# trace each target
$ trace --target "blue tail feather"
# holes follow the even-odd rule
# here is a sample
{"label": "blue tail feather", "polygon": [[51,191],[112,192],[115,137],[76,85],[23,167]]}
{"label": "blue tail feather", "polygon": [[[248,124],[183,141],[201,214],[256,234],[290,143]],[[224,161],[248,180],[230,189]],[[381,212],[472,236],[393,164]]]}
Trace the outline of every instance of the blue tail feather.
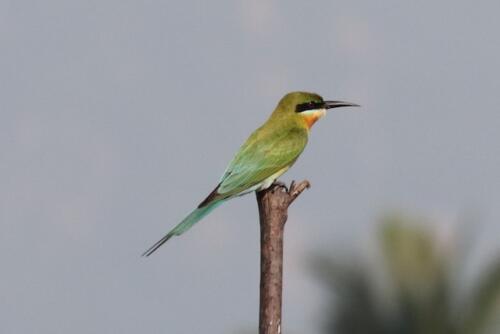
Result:
{"label": "blue tail feather", "polygon": [[207,204],[203,207],[199,207],[193,211],[185,218],[173,229],[145,252],[141,255],[147,257],[157,250],[161,246],[166,242],[173,236],[178,236],[190,229],[190,228],[213,210],[223,202],[221,201],[214,201],[214,202]]}

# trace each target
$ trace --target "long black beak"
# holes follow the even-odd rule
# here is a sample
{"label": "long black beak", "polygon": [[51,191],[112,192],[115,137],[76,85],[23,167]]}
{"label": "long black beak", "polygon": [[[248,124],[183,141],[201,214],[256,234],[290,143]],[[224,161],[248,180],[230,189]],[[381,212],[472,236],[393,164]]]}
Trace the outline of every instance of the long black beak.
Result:
{"label": "long black beak", "polygon": [[353,103],[341,101],[324,101],[326,110],[327,109],[329,109],[341,107],[360,107],[360,105]]}

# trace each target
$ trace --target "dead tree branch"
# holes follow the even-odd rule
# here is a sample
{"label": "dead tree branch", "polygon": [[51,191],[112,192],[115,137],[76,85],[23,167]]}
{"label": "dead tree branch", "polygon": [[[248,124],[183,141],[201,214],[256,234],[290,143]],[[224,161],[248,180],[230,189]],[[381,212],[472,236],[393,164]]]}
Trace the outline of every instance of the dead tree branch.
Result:
{"label": "dead tree branch", "polygon": [[281,328],[282,282],[283,258],[283,242],[284,228],[288,215],[288,208],[291,204],[305,189],[310,187],[310,183],[306,180],[296,184],[293,180],[288,190],[283,184],[275,183],[270,188],[256,193],[259,211],[261,236],[261,266],[260,291],[259,334],[281,334]]}

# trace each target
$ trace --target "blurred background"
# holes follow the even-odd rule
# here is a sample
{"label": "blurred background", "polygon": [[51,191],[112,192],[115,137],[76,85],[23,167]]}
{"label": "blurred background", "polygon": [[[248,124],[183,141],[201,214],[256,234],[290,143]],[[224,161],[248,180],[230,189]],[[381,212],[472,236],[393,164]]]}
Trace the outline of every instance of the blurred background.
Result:
{"label": "blurred background", "polygon": [[361,104],[363,108],[333,111],[314,127],[307,150],[282,180],[309,179],[313,185],[291,208],[285,239],[284,326],[286,333],[498,333],[498,317],[500,208],[500,114],[497,106],[500,83],[499,2],[433,1],[167,1],[0,1],[0,303],[1,333],[255,333],[258,319],[259,232],[256,202],[252,195],[228,202],[183,236],[170,241],[149,259],[139,255],[169,230],[211,191],[230,159],[249,134],[266,119],[282,95],[291,90],[312,90],[329,99],[343,99]]}

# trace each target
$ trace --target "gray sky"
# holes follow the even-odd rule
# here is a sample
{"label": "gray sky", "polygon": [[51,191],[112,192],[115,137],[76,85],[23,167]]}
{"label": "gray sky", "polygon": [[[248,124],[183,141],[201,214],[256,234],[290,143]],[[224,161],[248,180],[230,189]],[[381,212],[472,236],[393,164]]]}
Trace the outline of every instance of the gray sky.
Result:
{"label": "gray sky", "polygon": [[496,239],[500,232],[500,116],[498,104],[500,81],[500,5],[494,1],[232,1],[0,1],[0,263],[3,269],[0,284],[0,333],[231,333],[257,327],[259,235],[254,195],[226,203],[184,236],[173,240],[148,260],[138,256],[172,227],[212,190],[229,160],[251,131],[265,120],[281,96],[291,90],[311,90],[331,99],[344,99],[364,105],[361,110],[339,110],[331,113],[314,127],[307,150],[283,180],[308,178],[314,186],[293,205],[287,227],[286,241],[284,323],[290,333],[316,332],[323,304],[321,289],[307,270],[307,257],[317,249],[364,248],[377,218],[384,210],[395,208],[424,214],[441,222],[437,229],[446,230],[465,212],[474,212],[482,254],[498,249]]}

